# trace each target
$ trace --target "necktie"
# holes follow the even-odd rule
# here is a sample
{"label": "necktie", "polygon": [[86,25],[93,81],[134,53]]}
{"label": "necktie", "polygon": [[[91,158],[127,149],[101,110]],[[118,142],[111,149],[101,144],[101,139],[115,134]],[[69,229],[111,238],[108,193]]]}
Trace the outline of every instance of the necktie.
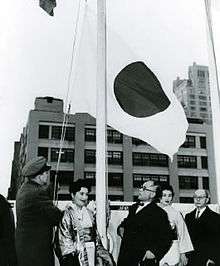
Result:
{"label": "necktie", "polygon": [[200,210],[197,210],[196,217],[197,220],[199,218]]}

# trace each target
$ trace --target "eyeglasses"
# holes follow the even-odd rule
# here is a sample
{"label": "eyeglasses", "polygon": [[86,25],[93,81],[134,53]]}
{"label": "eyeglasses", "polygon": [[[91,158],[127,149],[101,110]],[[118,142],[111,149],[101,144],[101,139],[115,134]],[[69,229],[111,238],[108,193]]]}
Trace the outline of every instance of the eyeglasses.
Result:
{"label": "eyeglasses", "polygon": [[154,190],[148,189],[144,186],[143,185],[138,188],[141,189],[144,191],[157,192]]}
{"label": "eyeglasses", "polygon": [[199,200],[207,198],[206,196],[193,196],[193,198]]}

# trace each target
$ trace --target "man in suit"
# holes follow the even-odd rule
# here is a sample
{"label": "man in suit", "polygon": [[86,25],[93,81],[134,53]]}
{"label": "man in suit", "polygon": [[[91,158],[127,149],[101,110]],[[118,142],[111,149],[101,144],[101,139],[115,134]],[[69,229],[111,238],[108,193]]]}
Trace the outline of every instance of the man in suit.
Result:
{"label": "man in suit", "polygon": [[220,265],[220,254],[219,250],[220,244],[220,215],[210,209],[207,205],[209,201],[209,196],[208,191],[201,189],[195,191],[194,195],[194,199],[195,209],[191,212],[186,215],[185,219],[192,242],[194,247],[194,251],[189,256],[189,266]]}
{"label": "man in suit", "polygon": [[3,266],[16,266],[17,264],[16,256],[15,243],[15,229],[14,216],[10,205],[8,201],[0,194],[0,265]]}
{"label": "man in suit", "polygon": [[166,212],[162,208],[158,207],[154,200],[156,193],[156,186],[153,181],[146,181],[139,190],[138,203],[133,204],[129,209],[128,217],[118,226],[118,233],[122,238],[122,239],[117,266],[126,266],[133,265],[131,266],[146,265],[159,265],[159,262],[169,249],[172,241],[172,235],[171,230]]}

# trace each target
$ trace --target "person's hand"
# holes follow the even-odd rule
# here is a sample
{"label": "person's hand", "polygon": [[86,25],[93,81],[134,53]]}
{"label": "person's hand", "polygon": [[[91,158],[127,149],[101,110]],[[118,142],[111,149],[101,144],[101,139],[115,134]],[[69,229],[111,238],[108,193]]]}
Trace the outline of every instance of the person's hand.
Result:
{"label": "person's hand", "polygon": [[187,265],[188,261],[188,259],[185,254],[186,253],[181,253],[180,256],[180,261],[179,266],[183,266]]}
{"label": "person's hand", "polygon": [[215,262],[213,260],[209,259],[208,260],[206,264],[207,266],[211,265],[215,265]]}
{"label": "person's hand", "polygon": [[117,234],[122,238],[123,238],[124,232],[124,227],[119,227],[117,231]]}
{"label": "person's hand", "polygon": [[147,250],[142,260],[145,261],[147,259],[155,259],[155,255],[149,250]]}

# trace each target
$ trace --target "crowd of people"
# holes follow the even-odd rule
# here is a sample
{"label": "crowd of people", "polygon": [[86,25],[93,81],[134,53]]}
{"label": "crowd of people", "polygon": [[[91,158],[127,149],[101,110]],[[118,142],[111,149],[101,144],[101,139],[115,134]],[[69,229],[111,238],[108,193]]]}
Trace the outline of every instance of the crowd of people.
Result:
{"label": "crowd of people", "polygon": [[103,246],[96,227],[95,212],[88,207],[89,194],[91,187],[85,179],[79,179],[70,185],[70,193],[72,200],[62,211],[52,203],[52,190],[48,182],[50,167],[44,157],[40,156],[29,161],[22,170],[25,181],[18,191],[16,199],[16,229],[12,210],[10,205],[4,197],[0,195],[0,266],[54,266],[54,252],[58,258],[61,266],[139,266],[149,265],[162,266],[195,266],[220,265],[220,215],[209,208],[209,192],[200,188],[194,192],[194,210],[186,214],[185,219],[181,213],[172,206],[174,191],[171,185],[158,185],[152,180],[145,182],[140,188],[137,202],[130,206],[128,216],[118,225],[117,232],[121,239],[121,244],[117,262],[115,262],[111,253]]}

